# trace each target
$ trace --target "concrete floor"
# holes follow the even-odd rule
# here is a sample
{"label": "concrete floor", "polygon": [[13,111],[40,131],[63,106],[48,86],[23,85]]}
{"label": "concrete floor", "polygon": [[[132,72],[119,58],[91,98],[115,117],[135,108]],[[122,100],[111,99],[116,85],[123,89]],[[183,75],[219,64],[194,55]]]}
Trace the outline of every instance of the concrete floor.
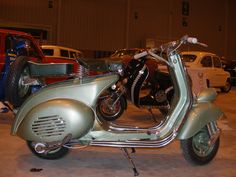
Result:
{"label": "concrete floor", "polygon": [[[12,136],[9,134],[13,117],[11,113],[6,114],[0,114],[0,177],[76,177],[74,176],[83,177],[133,177],[133,172],[128,162],[122,154],[120,150],[115,148],[104,148],[90,147],[78,150],[73,150],[64,158],[57,160],[43,160],[36,157],[29,151],[24,141],[17,137]],[[235,106],[236,102],[236,88],[233,88],[228,94],[220,93],[216,102],[226,114],[227,118],[219,122],[223,132],[221,138],[221,143],[220,148],[216,157],[210,164],[203,166],[194,166],[188,163],[182,156],[178,140],[165,147],[160,149],[137,149],[136,154],[132,154],[133,160],[135,161],[141,177],[214,177],[236,177],[236,110]],[[129,104],[129,109],[122,118],[123,119],[131,121],[151,121],[150,115],[144,111],[139,110]],[[36,169],[36,171],[32,171],[32,169]]]}

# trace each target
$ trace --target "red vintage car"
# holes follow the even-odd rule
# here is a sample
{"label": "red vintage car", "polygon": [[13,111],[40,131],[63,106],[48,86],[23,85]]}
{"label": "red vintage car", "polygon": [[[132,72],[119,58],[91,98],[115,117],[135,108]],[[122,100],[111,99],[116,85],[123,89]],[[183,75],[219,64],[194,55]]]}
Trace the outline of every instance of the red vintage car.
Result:
{"label": "red vintage car", "polygon": [[41,86],[72,78],[73,77],[83,77],[89,75],[94,75],[103,73],[108,71],[108,66],[106,61],[102,60],[86,60],[77,57],[71,58],[52,56],[54,57],[45,56],[42,51],[38,43],[30,34],[22,32],[12,30],[0,29],[0,102],[8,101],[15,107],[19,107],[28,96],[37,89],[37,86],[43,87]]}
{"label": "red vintage car", "polygon": [[[30,62],[27,61],[44,64],[57,63],[69,63],[73,66],[70,68],[70,74],[78,74],[79,68],[79,63],[76,58],[69,60],[65,58],[61,58],[45,57],[38,43],[30,34],[22,32],[11,30],[4,29],[0,29],[0,101],[8,101],[14,106],[20,106],[22,103],[32,92],[30,82],[33,80],[30,80]],[[60,75],[60,77],[56,74],[49,77],[43,78],[45,84],[48,84],[67,79],[72,76],[65,73],[65,75]]]}

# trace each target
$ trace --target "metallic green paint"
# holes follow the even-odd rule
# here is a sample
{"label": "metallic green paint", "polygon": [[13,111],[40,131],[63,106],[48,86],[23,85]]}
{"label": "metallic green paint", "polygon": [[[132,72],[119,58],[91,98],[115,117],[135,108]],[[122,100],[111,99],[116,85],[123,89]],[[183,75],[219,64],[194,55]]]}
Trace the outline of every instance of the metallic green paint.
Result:
{"label": "metallic green paint", "polygon": [[[51,100],[58,100],[57,105],[60,105],[59,101],[67,99],[72,100],[71,103],[73,105],[81,102],[91,109],[96,106],[98,95],[118,80],[118,75],[114,74],[109,75],[97,76],[87,78],[83,78],[82,80],[77,79],[65,81],[57,84],[53,84],[42,89],[29,97],[24,103],[21,108],[17,113],[12,128],[11,132],[14,136],[18,131],[19,127],[23,127],[21,124],[27,116],[30,120],[29,114],[34,107],[41,104],[46,103]],[[61,102],[61,107],[63,107],[64,102]],[[49,115],[51,110],[48,110]],[[73,100],[77,100],[74,103]],[[39,110],[42,110],[41,106]],[[22,131],[21,134],[25,134]],[[37,114],[33,113],[32,115]],[[49,105],[52,106],[52,104]]]}
{"label": "metallic green paint", "polygon": [[205,102],[207,103],[199,103],[195,104],[187,116],[187,119],[183,126],[179,132],[177,138],[180,139],[186,139],[191,137],[194,135],[205,126],[210,122],[215,121],[223,116],[223,114],[221,110],[213,104]]}
{"label": "metallic green paint", "polygon": [[213,88],[207,88],[205,89],[198,94],[197,98],[197,102],[210,102],[215,100],[217,96],[217,93],[215,89]]}
{"label": "metallic green paint", "polygon": [[17,131],[17,135],[25,139],[30,141],[43,142],[62,141],[68,134],[72,134],[72,139],[81,137],[87,133],[92,127],[94,123],[95,116],[91,108],[82,103],[75,100],[63,99],[53,99],[55,100],[50,100],[42,103],[38,105],[33,108],[27,113]]}
{"label": "metallic green paint", "polygon": [[206,88],[197,95],[196,101],[191,110],[187,116],[187,119],[180,131],[177,137],[179,139],[186,139],[191,137],[194,135],[206,125],[210,122],[215,121],[216,121],[223,116],[223,112],[218,107],[211,103],[211,102],[215,100],[217,96],[217,91],[213,88]]}
{"label": "metallic green paint", "polygon": [[[185,139],[190,137],[197,133],[206,125],[210,122],[216,120],[223,115],[220,109],[215,106],[211,103],[216,97],[215,92],[208,90],[202,92],[194,103],[192,92],[190,87],[186,70],[178,54],[173,53],[169,56],[170,66],[170,73],[174,83],[175,94],[173,102],[170,110],[161,126],[157,125],[153,127],[145,128],[115,126],[110,123],[103,120],[99,120],[96,115],[96,106],[98,97],[102,92],[116,83],[119,78],[117,74],[112,74],[100,76],[96,76],[87,78],[70,80],[48,86],[36,93],[26,100],[18,112],[12,127],[12,135],[16,134],[20,136],[24,139],[39,142],[43,142],[62,141],[65,136],[72,134],[72,139],[77,139],[82,142],[88,142],[97,141],[97,145],[102,142],[106,145],[106,141],[112,141],[111,145],[115,145],[121,141],[126,143],[130,141],[137,141],[130,145],[131,147],[139,141],[160,140],[159,148],[171,142],[177,136],[178,139]],[[52,135],[49,130],[46,135],[42,131],[43,126],[38,128],[38,123],[45,119],[50,121],[50,126],[60,122],[56,126],[51,129],[57,133]],[[139,144],[139,147],[157,147],[157,144]]]}

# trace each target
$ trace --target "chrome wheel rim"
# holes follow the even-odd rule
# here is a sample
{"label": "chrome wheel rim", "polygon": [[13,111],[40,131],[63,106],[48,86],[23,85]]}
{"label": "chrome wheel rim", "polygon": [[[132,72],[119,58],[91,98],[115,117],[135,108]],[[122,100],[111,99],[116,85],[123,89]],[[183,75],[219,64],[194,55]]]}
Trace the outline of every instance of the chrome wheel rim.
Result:
{"label": "chrome wheel rim", "polygon": [[118,100],[115,105],[113,105],[114,101],[113,99],[109,97],[110,98],[105,99],[101,102],[100,107],[101,112],[107,116],[111,116],[109,117],[113,116],[111,117],[118,115],[120,111],[121,107],[120,109],[120,103]]}
{"label": "chrome wheel rim", "polygon": [[30,77],[29,72],[29,68],[28,67],[24,68],[24,69],[21,74],[20,77],[18,84],[18,96],[22,98],[28,93],[29,89],[29,85],[24,84],[24,79],[28,77]]}
{"label": "chrome wheel rim", "polygon": [[200,157],[204,157],[210,154],[214,147],[215,146],[210,146],[209,143],[208,144],[210,138],[207,130],[205,129],[204,129],[198,133],[198,134],[193,137],[192,145],[193,147],[194,152]]}

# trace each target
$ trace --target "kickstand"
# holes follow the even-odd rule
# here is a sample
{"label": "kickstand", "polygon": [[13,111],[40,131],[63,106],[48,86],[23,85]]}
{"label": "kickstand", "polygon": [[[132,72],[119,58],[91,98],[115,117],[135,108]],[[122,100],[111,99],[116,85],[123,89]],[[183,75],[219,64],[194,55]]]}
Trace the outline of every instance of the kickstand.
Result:
{"label": "kickstand", "polygon": [[148,108],[148,111],[151,113],[152,117],[153,121],[154,119],[154,122],[158,122],[155,115],[154,114],[151,108]]}
{"label": "kickstand", "polygon": [[[129,161],[129,162],[132,166],[133,168],[134,176],[138,176],[139,174],[136,168],[135,164],[129,154],[127,148],[120,148],[122,151],[124,155]],[[132,153],[136,152],[135,151],[133,147],[132,149]]]}

